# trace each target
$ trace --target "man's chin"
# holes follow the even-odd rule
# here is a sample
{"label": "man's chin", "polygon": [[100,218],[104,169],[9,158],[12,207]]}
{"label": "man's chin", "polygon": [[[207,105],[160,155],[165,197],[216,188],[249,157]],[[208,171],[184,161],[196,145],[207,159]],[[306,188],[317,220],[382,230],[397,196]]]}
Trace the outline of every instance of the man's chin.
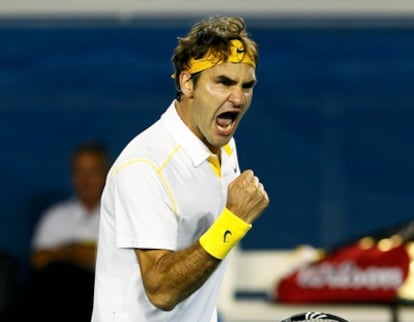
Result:
{"label": "man's chin", "polygon": [[230,136],[221,136],[221,137],[216,139],[214,142],[213,146],[217,148],[220,148],[224,146],[229,143],[232,137],[232,135]]}

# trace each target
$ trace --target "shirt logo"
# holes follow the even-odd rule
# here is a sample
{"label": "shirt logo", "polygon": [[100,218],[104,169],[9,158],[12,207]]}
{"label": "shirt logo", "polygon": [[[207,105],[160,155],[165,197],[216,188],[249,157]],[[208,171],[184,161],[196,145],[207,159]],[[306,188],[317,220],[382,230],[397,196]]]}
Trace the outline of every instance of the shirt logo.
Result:
{"label": "shirt logo", "polygon": [[228,235],[232,235],[232,232],[230,230],[226,230],[223,236],[223,242],[225,243],[228,241],[226,240]]}

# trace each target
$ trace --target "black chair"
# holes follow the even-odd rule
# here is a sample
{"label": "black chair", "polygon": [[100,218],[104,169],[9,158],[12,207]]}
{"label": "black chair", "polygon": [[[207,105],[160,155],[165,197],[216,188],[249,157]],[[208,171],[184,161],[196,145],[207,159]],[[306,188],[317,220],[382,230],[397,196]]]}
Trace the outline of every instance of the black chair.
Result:
{"label": "black chair", "polygon": [[16,271],[17,267],[16,261],[9,255],[4,252],[0,252],[0,320],[4,320],[3,317],[5,317],[7,313],[15,295],[17,275]]}

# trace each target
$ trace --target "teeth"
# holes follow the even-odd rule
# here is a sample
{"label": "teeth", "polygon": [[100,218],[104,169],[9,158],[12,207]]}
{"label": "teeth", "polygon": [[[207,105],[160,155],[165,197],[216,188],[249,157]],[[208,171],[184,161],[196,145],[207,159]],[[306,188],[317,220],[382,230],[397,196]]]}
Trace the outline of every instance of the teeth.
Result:
{"label": "teeth", "polygon": [[221,131],[225,131],[231,129],[233,122],[227,122],[227,124],[222,124],[224,123],[218,124],[217,122],[217,126]]}
{"label": "teeth", "polygon": [[216,120],[216,125],[219,130],[225,132],[231,131],[234,121],[231,114],[229,113],[222,113]]}
{"label": "teeth", "polygon": [[231,128],[231,124],[233,123],[229,122],[229,124],[225,126],[218,124],[217,125],[219,129],[224,131],[229,129]]}

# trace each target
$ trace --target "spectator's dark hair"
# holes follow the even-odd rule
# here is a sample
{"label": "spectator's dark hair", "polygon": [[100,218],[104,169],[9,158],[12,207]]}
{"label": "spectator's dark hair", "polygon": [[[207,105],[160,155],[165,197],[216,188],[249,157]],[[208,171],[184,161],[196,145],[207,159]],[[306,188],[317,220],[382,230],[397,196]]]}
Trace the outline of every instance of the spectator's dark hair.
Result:
{"label": "spectator's dark hair", "polygon": [[80,155],[85,153],[97,155],[103,159],[107,167],[109,164],[109,154],[106,145],[98,141],[90,140],[81,143],[77,145],[73,151],[71,159],[71,163],[73,164],[74,159],[78,157]]}

